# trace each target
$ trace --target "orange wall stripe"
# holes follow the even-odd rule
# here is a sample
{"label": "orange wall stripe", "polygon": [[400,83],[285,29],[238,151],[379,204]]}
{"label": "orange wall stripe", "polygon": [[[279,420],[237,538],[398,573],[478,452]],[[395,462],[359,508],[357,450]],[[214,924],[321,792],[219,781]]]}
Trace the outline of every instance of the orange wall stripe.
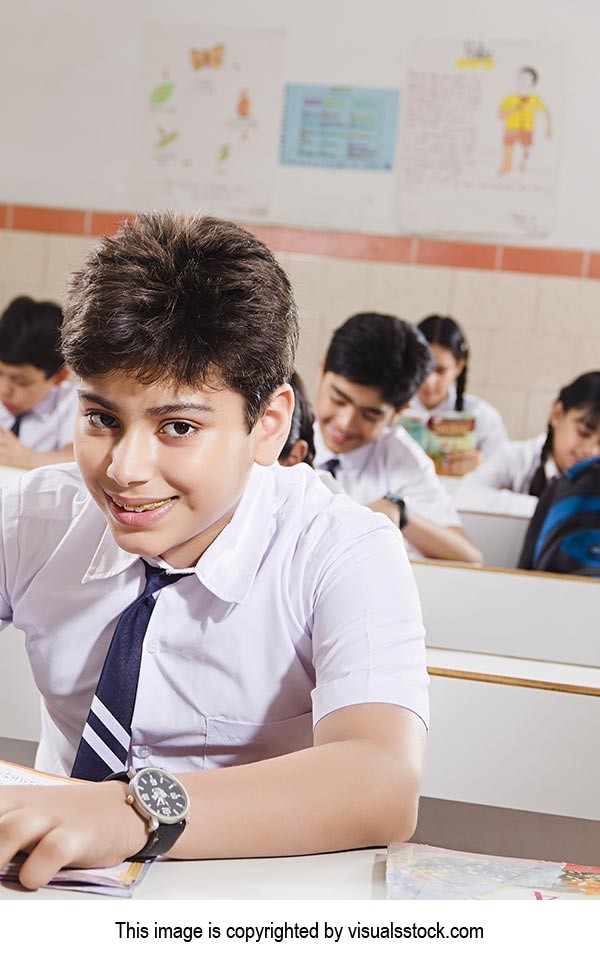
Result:
{"label": "orange wall stripe", "polygon": [[[276,252],[419,265],[506,271],[578,277],[600,278],[600,252],[520,247],[425,238],[316,230],[259,224],[246,226]],[[130,212],[111,212],[74,210],[0,203],[0,229],[92,236],[114,233],[123,220],[134,215]]]}

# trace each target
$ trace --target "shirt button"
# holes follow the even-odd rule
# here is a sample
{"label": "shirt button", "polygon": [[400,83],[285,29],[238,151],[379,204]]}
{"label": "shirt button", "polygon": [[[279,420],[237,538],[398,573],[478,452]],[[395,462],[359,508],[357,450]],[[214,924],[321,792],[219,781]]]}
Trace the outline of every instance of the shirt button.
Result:
{"label": "shirt button", "polygon": [[160,646],[160,642],[158,638],[153,637],[148,641],[147,648],[148,653],[152,654],[156,654],[159,650]]}
{"label": "shirt button", "polygon": [[140,746],[137,750],[137,755],[142,758],[146,758],[150,756],[152,749],[148,746]]}

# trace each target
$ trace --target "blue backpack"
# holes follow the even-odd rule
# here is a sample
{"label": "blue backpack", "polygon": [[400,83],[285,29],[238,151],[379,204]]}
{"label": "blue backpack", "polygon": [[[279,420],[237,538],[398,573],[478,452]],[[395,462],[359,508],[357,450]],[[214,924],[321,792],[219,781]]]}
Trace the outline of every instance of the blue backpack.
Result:
{"label": "blue backpack", "polygon": [[518,567],[531,570],[549,571],[600,578],[600,457],[579,463],[551,481],[541,496],[526,535]]}

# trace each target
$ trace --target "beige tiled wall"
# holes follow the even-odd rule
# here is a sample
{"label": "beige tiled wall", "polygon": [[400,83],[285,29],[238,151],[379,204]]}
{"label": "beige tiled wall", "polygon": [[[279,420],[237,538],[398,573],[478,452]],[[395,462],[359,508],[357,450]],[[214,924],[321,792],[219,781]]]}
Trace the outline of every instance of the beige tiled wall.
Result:
{"label": "beige tiled wall", "polygon": [[[449,313],[462,323],[471,346],[469,388],[499,407],[513,438],[527,437],[544,429],[548,409],[560,386],[585,370],[600,369],[600,281],[488,271],[453,269],[337,259],[284,253],[278,257],[292,279],[300,310],[301,340],[297,365],[313,395],[316,385],[318,360],[323,356],[332,331],[354,311],[373,310],[394,313],[414,323],[431,312]],[[20,293],[64,300],[66,278],[93,245],[96,239],[16,231],[0,231],[0,305]]]}

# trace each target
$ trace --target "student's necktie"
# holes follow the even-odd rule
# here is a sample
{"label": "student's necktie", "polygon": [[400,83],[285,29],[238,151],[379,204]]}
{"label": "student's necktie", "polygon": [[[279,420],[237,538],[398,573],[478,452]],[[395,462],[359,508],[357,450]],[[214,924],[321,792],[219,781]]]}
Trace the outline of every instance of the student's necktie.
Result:
{"label": "student's necktie", "polygon": [[146,585],[141,595],[122,612],[114,632],[78,748],[71,775],[76,778],[100,781],[110,774],[125,769],[131,740],[131,725],[136,697],[144,637],[156,602],[153,595],[162,588],[176,582],[191,572],[171,574],[144,561],[146,573]]}
{"label": "student's necktie", "polygon": [[336,457],[330,459],[320,466],[321,470],[323,470],[330,473],[333,477],[335,479],[338,470],[340,466],[340,459]]}
{"label": "student's necktie", "polygon": [[19,434],[22,417],[22,415],[18,415],[15,419],[10,429],[13,434],[18,438]]}

